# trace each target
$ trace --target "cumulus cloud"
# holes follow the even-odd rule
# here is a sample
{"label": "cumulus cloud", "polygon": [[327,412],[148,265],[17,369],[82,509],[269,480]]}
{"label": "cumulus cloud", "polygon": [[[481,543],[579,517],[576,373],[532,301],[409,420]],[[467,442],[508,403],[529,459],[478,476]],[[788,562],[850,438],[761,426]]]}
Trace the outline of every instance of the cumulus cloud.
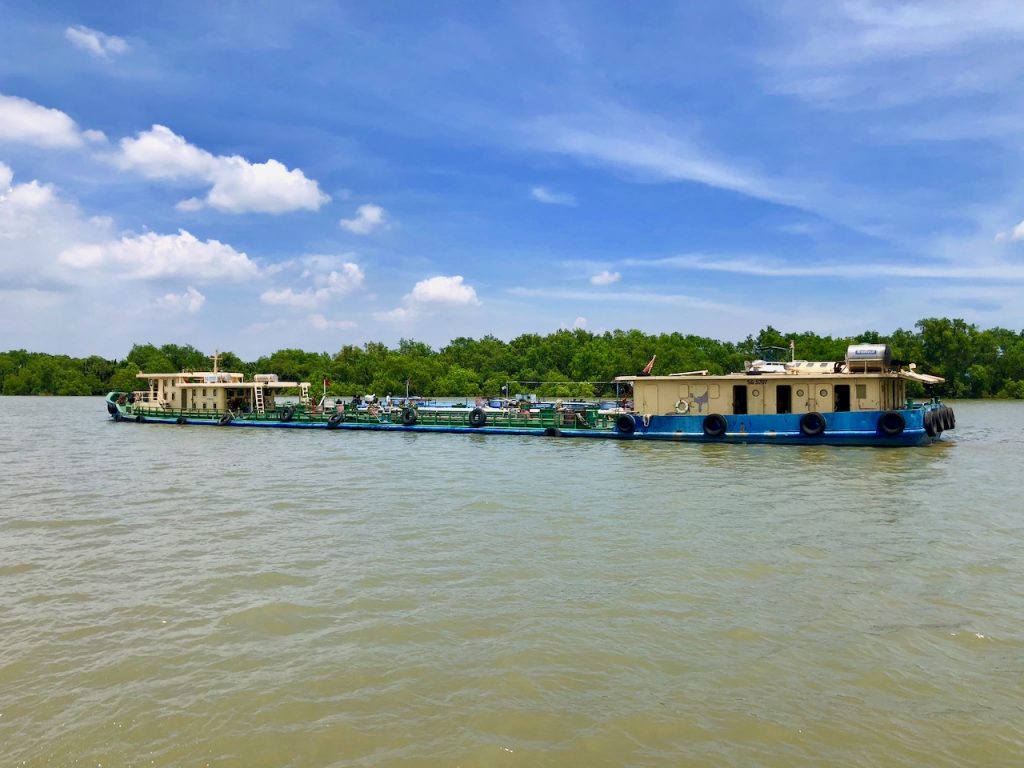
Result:
{"label": "cumulus cloud", "polygon": [[174,313],[186,312],[192,314],[198,313],[205,303],[206,297],[194,288],[190,286],[183,294],[179,294],[169,293],[157,299],[155,303],[158,308]]}
{"label": "cumulus cloud", "polygon": [[[334,297],[350,293],[361,287],[365,279],[365,274],[360,266],[352,261],[341,264],[339,269],[313,276],[314,287],[297,291],[291,287],[268,289],[261,294],[261,301],[267,305],[286,306],[308,309],[313,309],[329,301]],[[303,274],[309,276],[308,272]]]}
{"label": "cumulus cloud", "polygon": [[403,305],[388,311],[375,313],[374,317],[380,320],[399,323],[408,322],[441,307],[474,306],[481,304],[474,288],[464,283],[463,275],[454,276],[435,276],[417,282],[410,293],[403,297]]}
{"label": "cumulus cloud", "polygon": [[477,305],[481,303],[477,296],[475,289],[465,283],[462,275],[454,276],[436,276],[417,282],[407,298],[415,304],[437,304],[454,306],[463,305]]}
{"label": "cumulus cloud", "polygon": [[592,285],[599,286],[609,285],[619,281],[621,278],[621,273],[617,272],[611,272],[606,270],[592,276],[591,276],[590,281]]}
{"label": "cumulus cloud", "polygon": [[104,59],[127,52],[129,47],[126,41],[122,38],[105,34],[81,25],[66,28],[65,33],[66,39],[77,48]]}
{"label": "cumulus cloud", "polygon": [[6,141],[23,143],[50,148],[72,148],[81,146],[86,142],[97,142],[106,140],[102,132],[93,130],[81,131],[74,120],[62,111],[45,107],[26,99],[0,94],[0,142]]}
{"label": "cumulus cloud", "polygon": [[342,219],[339,224],[345,229],[355,234],[366,235],[385,225],[385,211],[382,207],[370,204],[358,206],[356,217],[351,219]]}
{"label": "cumulus cloud", "polygon": [[94,244],[72,246],[59,254],[59,264],[76,269],[104,271],[116,277],[144,280],[175,278],[211,281],[216,280],[246,280],[257,276],[259,270],[246,254],[216,240],[201,241],[184,229],[176,235],[161,235],[150,233],[134,236],[125,236],[118,240]]}
{"label": "cumulus cloud", "polygon": [[588,323],[587,318],[581,316],[576,318],[573,324],[573,328],[578,329],[585,329]]}
{"label": "cumulus cloud", "polygon": [[530,194],[531,198],[537,201],[545,204],[569,206],[575,206],[576,202],[575,197],[571,195],[562,193],[557,193],[550,191],[544,187],[536,186],[531,189]]}
{"label": "cumulus cloud", "polygon": [[165,126],[153,125],[151,129],[121,140],[119,150],[112,159],[122,169],[135,171],[150,179],[175,179],[202,182],[212,185],[204,199],[193,197],[176,204],[179,210],[192,211],[208,206],[231,213],[257,212],[274,214],[297,210],[317,210],[331,198],[319,189],[317,181],[307,178],[300,169],[289,169],[277,160],[270,159],[262,163],[253,163],[239,156],[217,156],[190,143]]}

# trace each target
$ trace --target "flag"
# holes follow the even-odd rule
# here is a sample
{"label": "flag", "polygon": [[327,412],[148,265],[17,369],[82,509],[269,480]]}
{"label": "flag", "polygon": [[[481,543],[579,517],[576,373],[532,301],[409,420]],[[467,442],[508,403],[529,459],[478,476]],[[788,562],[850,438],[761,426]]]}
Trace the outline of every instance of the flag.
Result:
{"label": "flag", "polygon": [[642,375],[650,375],[654,365],[656,358],[655,354],[648,363],[642,370]]}

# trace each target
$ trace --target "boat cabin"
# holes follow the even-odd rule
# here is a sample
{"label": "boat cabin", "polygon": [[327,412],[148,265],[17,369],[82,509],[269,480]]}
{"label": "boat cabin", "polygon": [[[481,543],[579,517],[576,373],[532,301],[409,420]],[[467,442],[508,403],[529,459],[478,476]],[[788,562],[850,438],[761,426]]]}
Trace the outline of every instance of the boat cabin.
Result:
{"label": "boat cabin", "polygon": [[277,374],[256,374],[252,381],[244,382],[244,374],[219,371],[217,355],[213,355],[214,371],[183,371],[179,373],[138,373],[137,378],[147,381],[147,388],[132,392],[134,402],[173,411],[207,411],[253,413],[261,414],[277,409],[275,396],[285,389],[299,389],[301,403],[309,405],[309,382],[279,381]]}
{"label": "boat cabin", "polygon": [[658,376],[624,376],[616,379],[633,385],[634,412],[648,415],[713,414],[801,414],[813,412],[882,411],[904,408],[906,401],[906,380],[914,380],[927,384],[941,383],[942,378],[893,369],[889,348],[885,345],[850,345],[844,362],[791,361],[780,363],[757,360],[746,364],[743,372],[711,376],[704,371]]}

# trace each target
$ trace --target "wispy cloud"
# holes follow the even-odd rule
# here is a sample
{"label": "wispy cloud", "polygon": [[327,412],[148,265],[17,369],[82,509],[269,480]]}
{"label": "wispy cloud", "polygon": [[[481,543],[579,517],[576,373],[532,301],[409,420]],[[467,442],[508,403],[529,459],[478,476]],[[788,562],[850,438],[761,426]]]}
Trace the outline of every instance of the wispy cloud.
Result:
{"label": "wispy cloud", "polygon": [[729,257],[712,257],[701,254],[646,260],[625,260],[625,264],[635,267],[653,267],[716,272],[762,277],[787,278],[832,278],[846,280],[877,280],[883,277],[922,279],[1024,280],[1024,263],[999,262],[951,263],[945,260],[932,260],[928,263],[905,264],[880,262],[863,262],[853,257],[846,261],[816,264],[793,264],[759,256]]}
{"label": "wispy cloud", "polygon": [[692,140],[666,128],[658,127],[661,120],[651,115],[642,115],[615,108],[605,113],[576,116],[551,115],[528,122],[523,129],[528,141],[538,150],[574,157],[583,163],[614,168],[651,181],[688,181],[734,192],[755,198],[790,205],[801,205],[801,196],[788,189],[784,182],[766,177],[743,167],[741,162],[727,161],[717,158],[712,151],[700,147]]}
{"label": "wispy cloud", "polygon": [[531,189],[530,194],[531,198],[542,203],[551,205],[572,206],[576,206],[576,201],[574,196],[567,194],[553,192],[542,186],[536,186]]}
{"label": "wispy cloud", "polygon": [[77,48],[100,58],[107,59],[114,55],[125,54],[130,49],[127,43],[122,37],[112,36],[84,26],[78,25],[65,29],[65,38]]}

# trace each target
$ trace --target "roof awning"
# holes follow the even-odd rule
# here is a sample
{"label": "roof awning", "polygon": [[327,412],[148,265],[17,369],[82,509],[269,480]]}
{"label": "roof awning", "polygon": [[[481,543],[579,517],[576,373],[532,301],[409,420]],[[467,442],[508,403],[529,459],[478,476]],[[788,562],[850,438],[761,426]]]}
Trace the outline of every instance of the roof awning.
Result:
{"label": "roof awning", "polygon": [[916,381],[928,385],[944,383],[945,379],[943,378],[931,375],[918,373],[914,371],[902,370],[898,372],[898,376],[904,379]]}

